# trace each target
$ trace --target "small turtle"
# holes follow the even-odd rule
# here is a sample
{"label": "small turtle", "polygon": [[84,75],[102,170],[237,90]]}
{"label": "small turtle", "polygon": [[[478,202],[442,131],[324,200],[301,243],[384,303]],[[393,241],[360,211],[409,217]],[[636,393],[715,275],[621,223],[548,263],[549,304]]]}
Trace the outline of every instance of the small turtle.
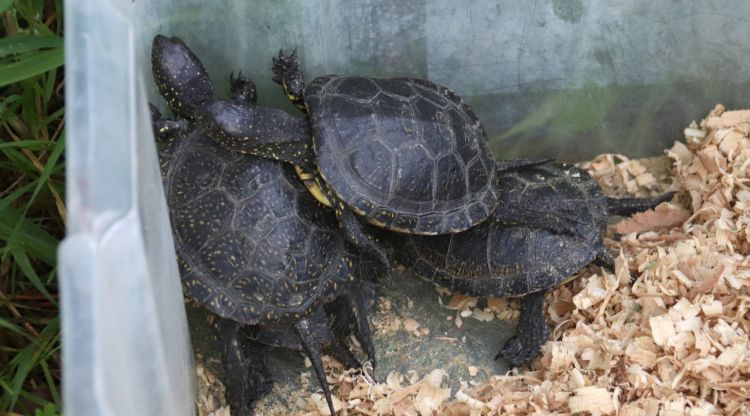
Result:
{"label": "small turtle", "polygon": [[[228,100],[211,99],[208,77],[197,59],[180,40],[156,36],[153,47],[154,77],[165,97],[175,97],[167,82],[175,77],[190,79],[183,84],[198,93],[191,95],[190,107],[167,99],[174,112],[182,112],[198,120],[220,144],[232,150],[290,162],[294,165],[310,190],[321,202],[333,206],[347,238],[355,244],[377,253],[386,265],[388,256],[357,219],[357,215],[380,227],[401,232],[427,235],[459,232],[483,221],[491,215],[497,202],[495,180],[497,167],[481,124],[469,106],[448,89],[426,80],[414,79],[382,79],[357,76],[325,76],[314,79],[306,88],[296,55],[279,54],[274,60],[275,81],[281,84],[290,100],[309,115],[309,119],[293,116],[280,110]],[[514,161],[513,166],[532,165],[540,161]]]}
{"label": "small turtle", "polygon": [[400,235],[394,233],[388,238],[395,248],[395,259],[418,276],[457,293],[481,297],[523,297],[517,335],[508,341],[498,355],[514,366],[528,362],[536,356],[548,337],[548,331],[543,310],[545,292],[569,280],[572,275],[591,262],[602,265],[610,269],[614,268],[614,260],[604,246],[603,239],[609,215],[627,215],[650,208],[672,198],[673,192],[651,199],[630,198],[618,199],[605,197],[598,185],[588,173],[569,164],[551,162],[541,165],[522,168],[499,176],[498,185],[504,192],[500,194],[499,209],[522,212],[527,216],[547,216],[546,223],[563,222],[574,225],[570,232],[559,233],[549,229],[489,220],[467,231],[450,235],[432,236]]}
{"label": "small turtle", "polygon": [[[332,415],[334,409],[321,358],[323,349],[349,367],[360,367],[359,363],[344,343],[349,332],[353,332],[373,363],[375,358],[367,317],[366,303],[372,298],[372,285],[361,277],[375,278],[380,275],[377,261],[354,247],[342,237],[334,213],[311,196],[289,164],[229,151],[219,145],[194,123],[185,119],[163,120],[153,106],[154,128],[159,140],[159,155],[181,277],[186,293],[217,315],[216,324],[222,343],[228,400],[233,414],[251,413],[255,401],[270,389],[270,376],[256,345],[261,344],[305,351],[312,362]],[[246,100],[254,100],[252,82],[242,77],[232,79],[233,91],[244,88]],[[179,94],[181,78],[173,79],[177,100],[184,109],[192,96]],[[240,342],[241,327],[252,341],[248,347]]]}

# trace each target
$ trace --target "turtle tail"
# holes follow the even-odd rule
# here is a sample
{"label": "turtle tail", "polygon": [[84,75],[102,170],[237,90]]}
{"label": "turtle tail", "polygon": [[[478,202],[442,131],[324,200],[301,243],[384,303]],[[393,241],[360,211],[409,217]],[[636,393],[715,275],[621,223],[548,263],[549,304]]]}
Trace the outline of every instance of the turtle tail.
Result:
{"label": "turtle tail", "polygon": [[607,197],[606,199],[608,210],[610,215],[621,215],[625,216],[650,209],[651,209],[663,202],[670,201],[676,192],[668,192],[653,198],[615,198]]}
{"label": "turtle tail", "polygon": [[555,159],[549,158],[542,159],[521,159],[501,160],[497,161],[496,166],[496,172],[499,174],[504,173],[508,171],[537,166],[543,164],[553,161]]}
{"label": "turtle tail", "polygon": [[323,390],[331,415],[336,415],[329,386],[327,382],[325,370],[323,365],[321,349],[327,340],[321,339],[320,334],[317,334],[312,325],[307,319],[303,319],[295,324],[295,328],[301,342],[307,354],[311,361],[317,377]]}

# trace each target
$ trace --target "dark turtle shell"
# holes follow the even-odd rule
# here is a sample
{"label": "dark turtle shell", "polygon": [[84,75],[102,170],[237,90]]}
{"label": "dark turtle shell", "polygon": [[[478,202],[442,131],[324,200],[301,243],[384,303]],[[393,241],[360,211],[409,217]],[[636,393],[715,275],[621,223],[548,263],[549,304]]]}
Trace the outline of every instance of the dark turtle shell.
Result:
{"label": "dark turtle shell", "polygon": [[502,206],[534,209],[541,215],[560,209],[573,212],[579,217],[579,225],[573,234],[560,234],[547,229],[515,224],[502,224],[492,219],[461,233],[435,236],[393,235],[391,240],[395,246],[396,260],[422,278],[458,293],[476,296],[518,296],[549,289],[563,282],[580,269],[591,262],[604,250],[603,235],[607,218],[607,202],[598,186],[588,173],[570,165],[558,163],[549,163],[500,175],[498,183],[503,192],[500,197]]}
{"label": "dark turtle shell", "polygon": [[285,319],[297,320],[306,316],[344,292],[356,288],[362,275],[371,276],[374,270],[363,268],[371,265],[346,243],[340,234],[334,212],[321,205],[310,195],[291,167],[283,163],[227,151],[199,130],[195,129],[163,144],[160,149],[160,158],[176,248],[184,286],[189,295],[218,315],[247,325],[266,324]]}
{"label": "dark turtle shell", "polygon": [[425,80],[368,78],[359,76],[325,76],[314,79],[305,90],[304,97],[312,125],[315,154],[319,171],[330,187],[349,207],[375,224],[397,231],[418,234],[442,234],[462,231],[485,220],[494,210],[497,197],[495,190],[495,162],[481,124],[470,108],[448,89]]}

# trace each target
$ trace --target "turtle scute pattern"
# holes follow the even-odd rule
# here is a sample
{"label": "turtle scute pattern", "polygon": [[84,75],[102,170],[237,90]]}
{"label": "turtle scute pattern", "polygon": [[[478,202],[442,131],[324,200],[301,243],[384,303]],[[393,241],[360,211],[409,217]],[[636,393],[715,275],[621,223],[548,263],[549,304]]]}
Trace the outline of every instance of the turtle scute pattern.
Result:
{"label": "turtle scute pattern", "polygon": [[354,76],[326,76],[314,79],[305,91],[305,100],[312,122],[315,151],[321,173],[339,197],[358,213],[392,229],[420,234],[439,234],[464,230],[486,218],[494,209],[496,198],[494,185],[495,161],[489,149],[483,128],[471,109],[449,90],[425,80],[395,79],[377,79]]}
{"label": "turtle scute pattern", "polygon": [[326,210],[313,199],[288,165],[226,151],[196,129],[182,138],[178,150],[170,149],[171,155],[162,155],[168,202],[183,280],[189,294],[219,316],[250,325],[291,317],[298,319],[340,294],[342,285],[357,275],[361,263],[339,235],[335,215],[331,210]]}
{"label": "turtle scute pattern", "polygon": [[523,169],[516,173],[502,175],[498,181],[511,191],[501,196],[500,205],[532,208],[542,210],[551,210],[559,205],[575,212],[581,222],[574,234],[561,234],[545,228],[536,228],[521,224],[505,224],[490,220],[461,233],[435,236],[395,235],[389,240],[394,244],[397,260],[418,276],[455,292],[475,296],[519,296],[551,288],[563,282],[582,267],[591,262],[603,248],[602,234],[606,226],[607,206],[600,189],[587,173],[570,165],[557,163],[549,163],[544,165]]}

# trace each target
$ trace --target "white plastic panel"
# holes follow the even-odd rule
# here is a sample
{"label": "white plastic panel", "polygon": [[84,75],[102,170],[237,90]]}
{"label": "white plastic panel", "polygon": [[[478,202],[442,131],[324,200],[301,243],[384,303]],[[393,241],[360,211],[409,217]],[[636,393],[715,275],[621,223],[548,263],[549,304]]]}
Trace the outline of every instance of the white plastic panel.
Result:
{"label": "white plastic panel", "polygon": [[63,388],[65,415],[194,415],[194,371],[183,300],[142,80],[133,40],[138,28],[130,1],[72,0],[66,2],[66,58],[67,146],[66,150],[68,222],[67,236],[59,251],[63,330]]}

